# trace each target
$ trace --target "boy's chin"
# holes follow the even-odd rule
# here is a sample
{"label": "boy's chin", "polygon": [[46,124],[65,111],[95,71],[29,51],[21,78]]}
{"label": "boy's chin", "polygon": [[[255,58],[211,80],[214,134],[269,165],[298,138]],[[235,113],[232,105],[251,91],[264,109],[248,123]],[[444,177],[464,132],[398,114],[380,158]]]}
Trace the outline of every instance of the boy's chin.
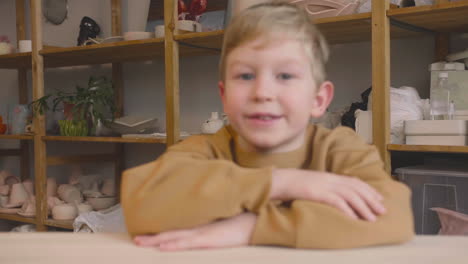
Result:
{"label": "boy's chin", "polygon": [[286,152],[294,150],[300,147],[301,146],[294,146],[288,142],[284,142],[283,140],[273,138],[269,139],[264,137],[262,138],[256,139],[254,138],[246,139],[246,143],[248,144],[248,148],[252,151],[258,152],[261,153],[271,153]]}

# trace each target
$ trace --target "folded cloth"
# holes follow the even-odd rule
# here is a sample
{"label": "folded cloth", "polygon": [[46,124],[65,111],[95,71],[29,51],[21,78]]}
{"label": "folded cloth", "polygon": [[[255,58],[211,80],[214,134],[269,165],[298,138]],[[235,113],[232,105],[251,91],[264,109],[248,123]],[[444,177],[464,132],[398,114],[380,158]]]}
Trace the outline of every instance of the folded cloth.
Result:
{"label": "folded cloth", "polygon": [[123,213],[120,204],[117,204],[107,209],[99,211],[93,211],[81,214],[75,219],[73,224],[74,232],[81,232],[81,230],[89,228],[93,233],[102,232],[127,232],[124,219]]}

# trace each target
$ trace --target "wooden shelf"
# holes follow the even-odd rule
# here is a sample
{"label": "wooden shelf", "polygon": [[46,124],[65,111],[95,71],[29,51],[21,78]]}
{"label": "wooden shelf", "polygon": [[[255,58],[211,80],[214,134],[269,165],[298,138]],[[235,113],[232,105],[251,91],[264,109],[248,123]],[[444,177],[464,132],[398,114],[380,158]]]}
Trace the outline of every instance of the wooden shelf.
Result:
{"label": "wooden shelf", "polygon": [[122,41],[118,42],[75,47],[50,48],[41,50],[40,53],[44,58],[44,63],[45,67],[59,67],[80,65],[101,64],[119,62],[153,60],[158,57],[164,58],[164,38],[153,38],[144,40]]}
{"label": "wooden shelf", "polygon": [[55,227],[72,230],[74,229],[73,226],[73,224],[74,220],[60,220],[48,219],[45,221],[45,225],[48,226]]}
{"label": "wooden shelf", "polygon": [[394,144],[390,144],[386,146],[389,151],[395,151],[416,152],[427,152],[448,153],[468,153],[468,146],[449,146],[427,145],[404,145]]}
{"label": "wooden shelf", "polygon": [[209,55],[213,55],[220,54],[224,35],[224,30],[219,30],[215,31],[196,33],[187,33],[174,36],[174,39],[179,42],[180,56],[186,56]]}
{"label": "wooden shelf", "polygon": [[26,52],[28,53],[17,53],[2,55],[0,55],[0,69],[10,69],[27,68],[31,68],[31,63],[32,61],[31,56],[31,52]]}
{"label": "wooden shelf", "polygon": [[326,38],[329,44],[337,44],[357,42],[367,41],[371,41],[371,12],[367,13],[362,13],[343,16],[322,18],[314,21]]}
{"label": "wooden shelf", "polygon": [[49,141],[58,141],[81,142],[89,142],[112,143],[150,143],[154,144],[156,143],[163,144],[167,143],[165,138],[133,138],[111,137],[82,137],[60,136],[44,136],[42,140]]}
{"label": "wooden shelf", "polygon": [[[315,22],[323,33],[330,44],[348,43],[353,42],[366,41],[370,41],[371,37],[371,13],[362,13],[360,14],[356,14],[344,16],[317,19]],[[181,56],[211,55],[215,55],[220,53],[222,46],[224,30],[217,30],[217,31],[194,33],[190,33],[175,35],[174,39],[179,42]]]}
{"label": "wooden shelf", "polygon": [[17,140],[33,140],[33,136],[31,135],[0,135],[0,139],[4,139]]}
{"label": "wooden shelf", "polygon": [[36,219],[34,218],[24,217],[17,214],[10,214],[0,213],[0,219],[15,221],[19,222],[32,224],[36,224]]}
{"label": "wooden shelf", "polygon": [[[461,0],[463,1],[451,2],[441,4],[422,6],[395,9],[391,9],[386,13],[391,19],[435,32],[468,32],[468,0]],[[413,32],[412,34],[420,34],[422,33]],[[410,30],[406,34],[411,34]]]}

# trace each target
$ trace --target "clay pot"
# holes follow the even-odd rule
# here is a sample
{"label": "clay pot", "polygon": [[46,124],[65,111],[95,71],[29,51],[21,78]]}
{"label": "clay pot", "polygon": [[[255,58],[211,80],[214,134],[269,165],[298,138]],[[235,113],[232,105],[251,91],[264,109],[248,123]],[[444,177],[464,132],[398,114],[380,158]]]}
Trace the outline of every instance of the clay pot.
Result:
{"label": "clay pot", "polygon": [[65,203],[57,197],[47,197],[48,213],[49,214],[51,214],[53,208],[57,205],[60,205]]}
{"label": "clay pot", "polygon": [[9,185],[0,185],[0,195],[5,195],[5,196],[9,195],[10,187]]}
{"label": "clay pot", "polygon": [[59,198],[68,203],[73,203],[77,202],[80,203],[84,200],[80,191],[77,187],[67,184],[63,184],[58,187],[57,192]]}
{"label": "clay pot", "polygon": [[57,196],[57,184],[55,178],[47,178],[47,197],[52,197]]}
{"label": "clay pot", "polygon": [[10,208],[19,207],[23,205],[23,204],[28,198],[28,194],[23,184],[21,183],[17,183],[12,185],[8,203],[3,207]]}
{"label": "clay pot", "polygon": [[78,213],[79,214],[86,213],[92,211],[93,211],[93,209],[91,205],[86,203],[80,203],[82,204],[78,204],[76,205]]}
{"label": "clay pot", "polygon": [[22,216],[29,217],[35,217],[36,213],[36,201],[34,196],[30,196],[28,200],[26,200],[21,208],[17,213],[18,214]]}
{"label": "clay pot", "polygon": [[106,209],[116,204],[116,197],[101,197],[97,198],[89,197],[88,199],[87,197],[87,202],[91,205],[94,210],[99,210]]}
{"label": "clay pot", "polygon": [[23,181],[23,185],[25,188],[29,196],[29,197],[34,196],[34,185],[32,181],[33,180],[28,179],[28,180]]}
{"label": "clay pot", "polygon": [[103,185],[101,189],[101,193],[107,196],[115,196],[115,180],[110,178],[106,178],[108,179],[105,179]]}
{"label": "clay pot", "polygon": [[72,220],[76,218],[78,213],[77,209],[74,205],[70,204],[62,204],[60,205],[56,205],[52,210],[52,218],[56,220]]}

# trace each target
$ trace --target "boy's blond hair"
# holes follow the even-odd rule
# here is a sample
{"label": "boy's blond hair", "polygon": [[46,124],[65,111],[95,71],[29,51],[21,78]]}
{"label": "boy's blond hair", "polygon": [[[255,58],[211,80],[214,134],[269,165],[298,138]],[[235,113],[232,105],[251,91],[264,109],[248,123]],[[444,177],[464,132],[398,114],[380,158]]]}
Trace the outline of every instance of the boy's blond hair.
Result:
{"label": "boy's blond hair", "polygon": [[220,63],[220,75],[221,80],[225,81],[226,67],[227,57],[232,50],[248,42],[258,38],[264,38],[267,43],[279,38],[284,39],[294,39],[303,43],[306,53],[310,60],[313,77],[318,85],[325,81],[326,77],[325,66],[328,60],[329,52],[328,46],[322,34],[313,23],[305,10],[298,7],[283,0],[284,1],[273,1],[252,6],[234,16],[225,33]]}

